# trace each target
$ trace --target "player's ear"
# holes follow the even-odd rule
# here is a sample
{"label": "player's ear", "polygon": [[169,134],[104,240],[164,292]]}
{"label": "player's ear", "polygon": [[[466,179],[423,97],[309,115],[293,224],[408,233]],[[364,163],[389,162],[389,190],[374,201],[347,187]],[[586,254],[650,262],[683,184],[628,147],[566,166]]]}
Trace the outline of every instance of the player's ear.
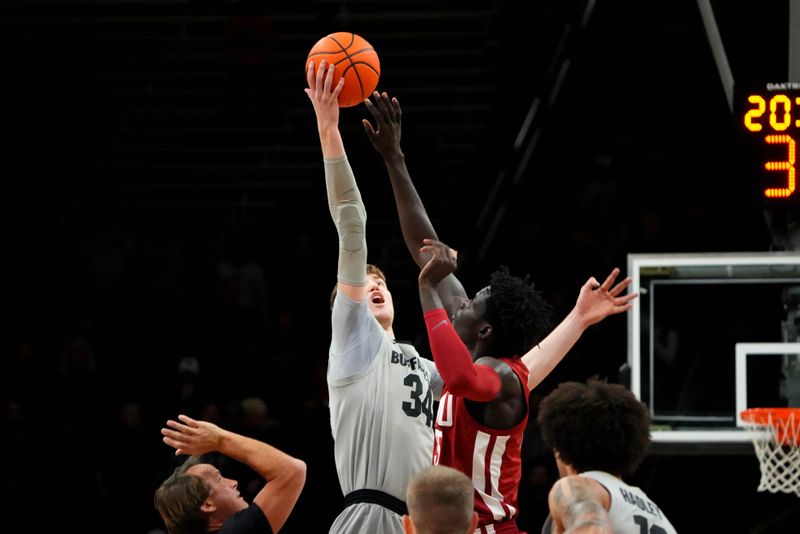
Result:
{"label": "player's ear", "polygon": [[215,512],[217,508],[216,503],[210,498],[206,498],[201,505],[200,510],[205,513],[211,514]]}
{"label": "player's ear", "polygon": [[[412,522],[410,516],[406,514],[402,516],[402,521],[405,534],[415,534],[415,530]],[[471,532],[475,530],[473,529]]]}
{"label": "player's ear", "polygon": [[488,323],[483,323],[478,330],[478,338],[483,340],[488,338],[492,335],[493,329],[492,331],[492,326]]}

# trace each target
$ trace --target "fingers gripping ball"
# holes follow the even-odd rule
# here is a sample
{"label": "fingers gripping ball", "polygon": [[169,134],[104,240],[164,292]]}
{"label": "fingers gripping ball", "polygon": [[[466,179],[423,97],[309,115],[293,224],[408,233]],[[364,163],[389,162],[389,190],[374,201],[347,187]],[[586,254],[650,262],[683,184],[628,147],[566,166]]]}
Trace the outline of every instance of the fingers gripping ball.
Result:
{"label": "fingers gripping ball", "polygon": [[309,52],[306,64],[306,72],[310,61],[314,61],[316,69],[324,58],[328,64],[335,65],[334,77],[331,84],[334,88],[343,75],[345,82],[341,92],[338,97],[338,103],[340,107],[352,107],[364,101],[376,89],[380,74],[380,65],[378,55],[372,46],[364,39],[358,35],[347,32],[340,32],[327,35],[318,41]]}

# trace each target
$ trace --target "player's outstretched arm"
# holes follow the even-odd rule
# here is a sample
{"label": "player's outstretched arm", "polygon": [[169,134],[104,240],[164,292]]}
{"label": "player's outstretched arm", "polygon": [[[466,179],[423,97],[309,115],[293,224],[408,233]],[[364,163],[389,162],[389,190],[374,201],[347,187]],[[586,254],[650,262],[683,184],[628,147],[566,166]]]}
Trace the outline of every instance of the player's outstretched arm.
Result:
{"label": "player's outstretched arm", "polygon": [[401,128],[402,111],[397,98],[390,98],[388,94],[375,91],[373,95],[374,103],[370,99],[365,100],[365,104],[375,120],[375,126],[366,119],[362,120],[366,133],[376,151],[382,156],[390,178],[402,231],[408,249],[420,269],[424,267],[430,256],[420,251],[424,238],[438,240],[436,232],[428,216],[425,208],[411,179],[401,146]]}
{"label": "player's outstretched arm", "polygon": [[[364,119],[362,123],[373,146],[382,156],[389,175],[394,195],[402,232],[407,248],[421,270],[431,258],[429,254],[421,251],[424,239],[439,240],[420,197],[411,179],[401,146],[401,125],[402,111],[397,98],[390,98],[386,92],[379,94],[376,90],[373,94],[374,103],[368,99],[364,102],[375,120],[375,125]],[[462,285],[452,273],[439,284],[438,291],[448,312],[452,313],[460,298],[466,298],[466,293]]]}
{"label": "player's outstretched arm", "polygon": [[621,294],[633,282],[629,276],[614,286],[614,283],[621,270],[615,267],[601,285],[593,276],[581,287],[575,306],[563,321],[544,339],[524,355],[522,359],[529,371],[528,387],[532,390],[552,371],[574,345],[588,327],[601,321],[608,316],[624,312],[630,309],[632,300],[638,297],[637,293]]}
{"label": "player's outstretched arm", "polygon": [[288,518],[304,486],[306,474],[306,463],[291,456],[263,442],[225,430],[212,423],[196,420],[184,415],[178,415],[178,421],[168,419],[166,428],[162,428],[163,441],[176,449],[176,454],[185,454],[200,455],[215,451],[223,454],[250,467],[268,482],[252,501],[261,508],[275,533],[281,529]]}
{"label": "player's outstretched arm", "polygon": [[308,87],[305,91],[312,103],[316,116],[325,168],[326,185],[330,214],[336,226],[339,238],[338,289],[349,298],[356,301],[366,300],[366,268],[367,250],[365,238],[366,212],[360,193],[346,155],[341,135],[338,127],[339,115],[338,96],[345,81],[341,77],[337,85],[333,87],[334,65],[327,65],[323,59],[316,71],[314,61],[309,63],[307,73]]}
{"label": "player's outstretched arm", "polygon": [[341,78],[336,86],[331,85],[335,68],[333,64],[328,65],[323,58],[317,69],[313,61],[309,62],[307,72],[307,80],[308,86],[305,91],[313,106],[316,117],[323,157],[329,159],[341,157],[345,155],[344,145],[338,127],[339,117],[338,96],[344,85],[344,77]]}

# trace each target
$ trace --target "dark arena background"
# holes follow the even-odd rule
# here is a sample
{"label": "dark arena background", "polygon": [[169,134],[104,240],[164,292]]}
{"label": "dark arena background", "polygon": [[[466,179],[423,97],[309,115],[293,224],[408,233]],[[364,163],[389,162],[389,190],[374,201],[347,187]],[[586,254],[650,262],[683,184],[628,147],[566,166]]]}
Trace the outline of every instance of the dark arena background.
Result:
{"label": "dark arena background", "polygon": [[[315,118],[303,88],[306,53],[322,35],[349,30],[365,37],[377,49],[383,71],[377,88],[399,98],[403,109],[403,145],[410,171],[442,240],[460,251],[460,277],[470,293],[480,289],[499,264],[529,275],[563,319],[589,275],[601,279],[633,253],[797,252],[786,234],[800,218],[797,190],[783,202],[766,202],[736,114],[742,88],[792,81],[792,35],[798,24],[794,1],[440,0],[261,0],[5,0],[0,18],[5,252],[6,278],[2,365],[2,485],[6,524],[37,533],[72,527],[86,533],[154,534],[165,529],[152,505],[153,491],[177,463],[158,433],[165,420],[182,412],[267,441],[308,462],[307,484],[284,532],[325,533],[343,505],[333,460],[325,377],[330,331],[329,294],[335,283],[337,238],[328,213]],[[759,463],[750,445],[732,451],[712,444],[690,449],[655,447],[631,481],[657,501],[679,532],[792,533],[800,526],[800,501],[796,495],[758,493]],[[360,125],[368,110],[362,105],[341,110],[340,128],[368,210],[369,260],[385,269],[396,303],[395,333],[429,355],[416,287],[417,271],[404,246],[386,171]],[[589,329],[560,365],[533,393],[520,490],[519,528],[537,534],[547,513],[547,492],[558,476],[535,423],[536,402],[564,380],[583,380],[594,375],[624,382],[628,334],[625,316],[615,316]],[[701,11],[711,7],[734,85],[726,81]],[[249,500],[259,488],[257,477],[240,465],[223,466]],[[713,376],[701,396],[722,395]]]}

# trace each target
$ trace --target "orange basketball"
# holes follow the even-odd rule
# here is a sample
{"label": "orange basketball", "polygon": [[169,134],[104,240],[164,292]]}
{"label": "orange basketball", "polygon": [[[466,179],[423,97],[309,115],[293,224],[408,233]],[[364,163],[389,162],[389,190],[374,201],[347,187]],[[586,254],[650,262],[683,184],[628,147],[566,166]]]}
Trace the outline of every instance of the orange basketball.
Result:
{"label": "orange basketball", "polygon": [[341,77],[344,76],[345,82],[338,99],[339,107],[352,107],[364,101],[376,88],[380,75],[380,65],[378,55],[372,46],[364,39],[358,35],[347,32],[336,32],[328,35],[319,40],[310,50],[306,63],[306,72],[310,61],[314,61],[315,69],[319,67],[320,61],[324,59],[329,64],[335,64],[333,86],[335,87]]}

